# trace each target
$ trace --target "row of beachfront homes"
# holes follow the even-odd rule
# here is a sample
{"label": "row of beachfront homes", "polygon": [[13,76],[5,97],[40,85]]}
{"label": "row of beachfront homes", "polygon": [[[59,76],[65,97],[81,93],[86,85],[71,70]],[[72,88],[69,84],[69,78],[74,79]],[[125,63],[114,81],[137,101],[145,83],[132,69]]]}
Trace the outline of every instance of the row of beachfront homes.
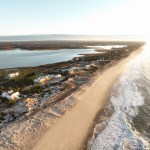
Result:
{"label": "row of beachfront homes", "polygon": [[[63,80],[66,77],[64,77],[60,74],[56,74],[58,75],[45,75],[41,76],[34,80],[34,83],[37,84],[44,84],[49,81],[49,83],[57,83]],[[11,90],[12,91],[4,92],[2,93],[1,97],[14,100],[17,99],[15,100],[19,99],[19,94],[20,96],[19,92],[15,92],[15,93]],[[82,72],[82,68],[80,67],[72,67],[68,69],[68,73],[71,74],[75,74],[81,72]],[[13,78],[19,76],[19,72],[14,72],[16,73],[9,74],[9,78]],[[90,69],[90,67],[94,67],[96,65],[94,64],[89,64],[91,65],[87,65],[83,68],[86,69]]]}
{"label": "row of beachfront homes", "polygon": [[[36,84],[40,84],[38,83],[43,84],[47,81],[54,79],[58,79],[58,82],[61,77],[62,77],[61,74],[56,74],[58,75],[49,75],[41,76],[34,80],[35,85]],[[5,90],[1,95],[1,97],[5,98],[9,100],[15,100],[20,99],[19,95],[20,97],[20,93],[18,92],[13,92],[13,90],[11,90],[7,92]]]}

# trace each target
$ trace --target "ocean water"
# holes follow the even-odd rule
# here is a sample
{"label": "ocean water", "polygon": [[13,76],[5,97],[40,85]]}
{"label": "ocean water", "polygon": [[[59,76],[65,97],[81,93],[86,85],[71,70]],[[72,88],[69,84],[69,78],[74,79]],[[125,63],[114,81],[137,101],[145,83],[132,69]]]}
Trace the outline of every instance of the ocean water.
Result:
{"label": "ocean water", "polygon": [[114,86],[113,90],[111,94],[110,100],[114,108],[114,112],[109,121],[106,127],[97,137],[92,147],[92,150],[150,150],[150,44],[146,44],[143,51],[138,54],[134,59],[130,61],[127,67],[122,75],[120,79]]}
{"label": "ocean water", "polygon": [[78,35],[56,34],[47,34],[39,35],[35,34],[37,35],[29,35],[7,36],[0,36],[0,42],[17,41],[46,41],[59,40],[76,41],[80,41],[78,40],[86,41],[90,40],[94,41],[107,40],[105,41],[112,40],[112,41],[115,40],[115,41],[122,40],[120,41],[125,40],[130,41],[130,40],[132,41],[137,40],[135,41],[140,40],[142,40],[147,38],[149,36],[136,37],[138,36],[98,36],[82,35]]}
{"label": "ocean water", "polygon": [[80,57],[82,56],[78,54],[85,54],[96,53],[100,53],[98,52],[97,52],[93,49],[69,49],[51,50],[37,50],[31,51],[27,50],[16,49],[12,50],[0,50],[0,69],[7,68],[24,67],[38,66],[41,65],[54,63],[71,60],[72,58],[76,57]]}

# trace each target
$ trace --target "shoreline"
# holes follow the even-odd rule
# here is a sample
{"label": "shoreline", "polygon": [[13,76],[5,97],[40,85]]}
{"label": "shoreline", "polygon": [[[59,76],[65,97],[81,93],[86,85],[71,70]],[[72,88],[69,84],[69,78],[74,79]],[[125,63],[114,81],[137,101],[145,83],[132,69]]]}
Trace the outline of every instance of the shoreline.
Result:
{"label": "shoreline", "polygon": [[[97,137],[106,127],[110,119],[114,112],[114,108],[110,100],[109,98],[108,100],[106,101],[106,105],[102,108],[104,109],[99,110],[99,111],[96,115],[94,119],[94,122],[92,126],[84,143],[83,150],[89,150],[91,149],[94,142]],[[126,57],[128,58],[125,59],[129,59],[126,65],[127,66],[129,62],[143,51],[143,45],[142,48],[140,48],[137,50],[131,53],[129,57],[131,58]],[[111,90],[109,92],[109,97],[110,98],[113,88],[114,84],[118,81],[120,75],[116,81],[112,86]],[[122,76],[122,73],[121,74]]]}
{"label": "shoreline", "polygon": [[[103,74],[97,77],[95,78],[97,78],[91,86],[86,88],[86,91],[78,96],[79,102],[69,111],[58,120],[53,128],[51,129],[37,142],[35,147],[33,147],[33,150],[42,150],[40,149],[48,150],[49,148],[54,149],[69,149],[75,150],[78,149],[83,149],[82,145],[83,146],[88,136],[89,132],[90,131],[91,131],[94,124],[94,119],[96,115],[99,111],[103,109],[108,99],[110,90],[111,89],[113,84],[120,76],[125,67],[132,58],[138,54],[140,50],[136,50],[136,51],[131,53],[128,57],[122,60],[115,65],[105,70]],[[94,102],[89,101],[93,98]],[[95,93],[94,95],[91,93]]]}

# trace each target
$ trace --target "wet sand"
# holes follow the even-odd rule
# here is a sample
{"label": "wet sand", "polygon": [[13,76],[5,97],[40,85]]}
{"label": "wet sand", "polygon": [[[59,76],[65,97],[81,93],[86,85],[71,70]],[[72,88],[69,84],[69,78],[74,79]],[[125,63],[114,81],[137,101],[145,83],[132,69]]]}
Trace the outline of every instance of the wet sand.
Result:
{"label": "wet sand", "polygon": [[109,95],[109,92],[114,82],[116,81],[123,71],[129,60],[131,60],[135,55],[139,53],[139,50],[136,51],[130,54],[130,56],[116,64],[116,65],[105,70],[102,75],[98,75],[92,85],[86,88],[85,92],[79,95],[77,95],[78,103],[69,111],[59,119],[53,127],[53,128],[49,129],[46,134],[44,134],[38,142],[34,145],[33,150],[78,150],[83,148],[83,144],[85,141],[89,133],[90,132],[94,122],[93,121],[96,115],[105,105]]}

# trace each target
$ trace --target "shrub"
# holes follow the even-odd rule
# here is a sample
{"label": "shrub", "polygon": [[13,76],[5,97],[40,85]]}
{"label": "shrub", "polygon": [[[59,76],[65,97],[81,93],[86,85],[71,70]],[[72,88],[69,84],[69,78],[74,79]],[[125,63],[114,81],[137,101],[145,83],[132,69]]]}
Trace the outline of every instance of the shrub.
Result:
{"label": "shrub", "polygon": [[39,85],[34,85],[36,86],[32,86],[32,87],[28,89],[24,89],[20,92],[23,94],[35,93],[39,93],[43,92],[43,87],[42,87]]}
{"label": "shrub", "polygon": [[8,103],[9,108],[10,107],[14,105],[16,102],[15,100],[9,100]]}

